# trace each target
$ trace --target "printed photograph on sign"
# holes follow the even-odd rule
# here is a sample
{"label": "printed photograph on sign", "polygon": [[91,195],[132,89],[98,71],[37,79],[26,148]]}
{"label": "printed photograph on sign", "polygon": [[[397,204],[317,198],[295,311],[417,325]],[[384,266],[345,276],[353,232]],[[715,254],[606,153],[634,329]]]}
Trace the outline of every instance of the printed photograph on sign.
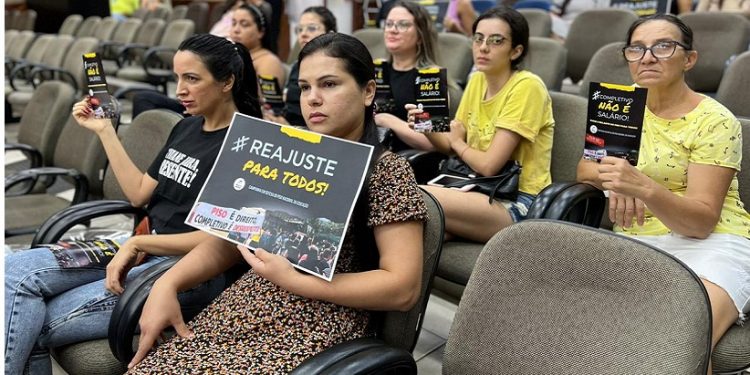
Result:
{"label": "printed photograph on sign", "polygon": [[185,222],[189,225],[252,250],[259,248],[286,257],[296,268],[330,281],[332,277],[350,218],[362,188],[373,150],[371,146],[324,135],[293,127],[280,125],[236,113],[230,126],[216,162]]}
{"label": "printed photograph on sign", "polygon": [[120,113],[119,103],[109,94],[107,83],[100,56],[96,52],[83,54],[83,62],[85,74],[87,82],[87,91],[89,98],[89,102],[94,112],[94,118],[100,118],[114,119],[119,117]]}

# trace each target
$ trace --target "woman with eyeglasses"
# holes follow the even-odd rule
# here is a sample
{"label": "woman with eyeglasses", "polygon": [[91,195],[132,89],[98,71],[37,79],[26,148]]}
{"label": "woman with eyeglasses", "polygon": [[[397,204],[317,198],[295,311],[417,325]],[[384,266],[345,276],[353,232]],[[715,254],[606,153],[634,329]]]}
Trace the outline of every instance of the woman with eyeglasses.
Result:
{"label": "woman with eyeglasses", "polygon": [[[332,12],[326,8],[321,6],[307,7],[300,16],[298,24],[295,28],[295,31],[300,48],[303,47],[314,38],[323,34],[337,31],[336,19]],[[278,116],[268,110],[264,111],[264,118],[277,123],[304,126],[305,122],[301,112],[300,101],[300,95],[301,91],[298,84],[299,68],[299,61],[295,61],[291,68],[284,92],[285,107],[282,115]]]}
{"label": "woman with eyeglasses", "polygon": [[[528,50],[529,30],[525,18],[516,10],[502,6],[491,9],[479,16],[473,25],[473,57],[477,72],[471,76],[454,119],[449,133],[424,133],[438,151],[458,157],[481,176],[495,176],[508,161],[517,160],[522,166],[519,182],[519,194],[516,201],[490,199],[482,193],[426,185],[427,190],[434,194],[444,209],[446,238],[458,237],[479,242],[486,242],[499,230],[513,223],[525,219],[528,209],[536,195],[551,182],[550,169],[554,122],[552,115],[551,100],[542,80],[534,74],[518,67]],[[414,116],[423,111],[410,104],[408,117],[409,125],[413,128]]]}
{"label": "woman with eyeglasses", "polygon": [[387,130],[385,143],[393,152],[411,148],[423,150],[432,150],[433,146],[423,135],[412,131],[405,120],[407,115],[406,104],[415,102],[414,83],[419,69],[437,66],[436,50],[437,36],[432,20],[426,9],[414,2],[398,0],[394,2],[389,11],[384,22],[384,44],[389,55],[388,74],[393,98],[395,103],[394,107],[387,112],[381,107],[375,117],[376,124],[382,129]]}
{"label": "woman with eyeglasses", "polygon": [[256,71],[259,76],[268,76],[275,77],[278,81],[280,85],[283,85],[286,79],[282,61],[269,49],[271,41],[266,37],[266,33],[268,25],[268,20],[263,13],[257,6],[250,4],[241,4],[232,14],[231,28],[229,36],[233,42],[243,44],[250,52]]}
{"label": "woman with eyeglasses", "polygon": [[742,142],[741,125],[731,112],[715,100],[692,90],[685,81],[685,73],[697,63],[698,53],[692,49],[693,34],[691,29],[678,18],[671,15],[661,14],[637,20],[629,29],[623,54],[635,84],[648,89],[647,100],[637,166],[631,166],[624,158],[604,157],[599,164],[583,159],[578,164],[578,180],[609,190],[609,217],[615,224],[615,231],[632,236],[670,253],[682,261],[700,277],[707,290],[712,310],[712,348],[735,321],[740,322],[750,309],[750,217],[739,198],[737,174],[742,159]]}

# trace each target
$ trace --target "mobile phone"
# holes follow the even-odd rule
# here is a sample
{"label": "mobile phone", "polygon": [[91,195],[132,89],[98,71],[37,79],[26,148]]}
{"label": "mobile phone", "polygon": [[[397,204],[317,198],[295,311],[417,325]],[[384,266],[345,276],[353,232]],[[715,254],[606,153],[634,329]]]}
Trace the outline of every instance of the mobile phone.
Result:
{"label": "mobile phone", "polygon": [[[446,174],[442,174],[427,182],[427,185],[445,187],[445,185],[449,185],[457,182],[469,180],[469,178],[451,175]],[[468,184],[458,187],[451,187],[454,189],[462,191],[469,191],[475,187],[475,184]]]}

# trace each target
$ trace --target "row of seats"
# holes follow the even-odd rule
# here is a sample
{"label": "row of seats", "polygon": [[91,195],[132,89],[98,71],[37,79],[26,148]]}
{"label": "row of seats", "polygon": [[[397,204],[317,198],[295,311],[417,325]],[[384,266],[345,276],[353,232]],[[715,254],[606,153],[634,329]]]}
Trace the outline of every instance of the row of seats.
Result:
{"label": "row of seats", "polygon": [[15,30],[22,31],[27,30],[32,31],[34,30],[35,22],[37,17],[37,13],[34,9],[19,10],[16,9],[12,10],[5,10],[5,30]]}

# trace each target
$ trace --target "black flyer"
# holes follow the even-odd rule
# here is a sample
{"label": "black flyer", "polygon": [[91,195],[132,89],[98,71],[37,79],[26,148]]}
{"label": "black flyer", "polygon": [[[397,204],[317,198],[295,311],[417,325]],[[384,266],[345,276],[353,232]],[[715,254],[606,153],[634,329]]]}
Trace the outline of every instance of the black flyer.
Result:
{"label": "black flyer", "polygon": [[276,77],[264,75],[258,75],[258,80],[262,95],[264,108],[268,110],[272,110],[275,115],[282,115],[284,108],[283,92]]}
{"label": "black flyer", "polygon": [[415,117],[414,130],[421,132],[446,132],[450,131],[450,115],[449,111],[447,71],[443,68],[429,68],[418,70],[418,74],[414,84],[416,102],[417,106],[424,111]]}
{"label": "black flyer", "polygon": [[389,72],[389,62],[384,59],[374,59],[375,69],[376,92],[375,97],[375,109],[377,113],[390,113],[394,112],[396,107],[395,100],[391,91]]}
{"label": "black flyer", "polygon": [[104,70],[100,56],[94,52],[83,54],[83,62],[87,82],[88,94],[91,98],[88,100],[94,111],[94,118],[105,118],[110,119],[119,117],[119,107],[117,102],[109,93]]}
{"label": "black flyer", "polygon": [[108,239],[99,239],[101,240],[77,241],[60,241],[55,244],[40,245],[40,247],[47,247],[52,252],[61,268],[77,268],[102,267],[109,263],[121,246],[115,241]]}
{"label": "black flyer", "polygon": [[585,137],[584,158],[591,160],[599,160],[606,156],[612,156],[624,158],[632,165],[637,165],[640,142],[646,102],[647,89],[633,86],[594,82],[590,82],[587,121],[587,128]]}
{"label": "black flyer", "polygon": [[185,223],[216,236],[253,249],[260,248],[286,257],[295,267],[330,281],[342,246],[345,232],[366,175],[373,147],[289,126],[280,125],[235,113],[218,157]]}

